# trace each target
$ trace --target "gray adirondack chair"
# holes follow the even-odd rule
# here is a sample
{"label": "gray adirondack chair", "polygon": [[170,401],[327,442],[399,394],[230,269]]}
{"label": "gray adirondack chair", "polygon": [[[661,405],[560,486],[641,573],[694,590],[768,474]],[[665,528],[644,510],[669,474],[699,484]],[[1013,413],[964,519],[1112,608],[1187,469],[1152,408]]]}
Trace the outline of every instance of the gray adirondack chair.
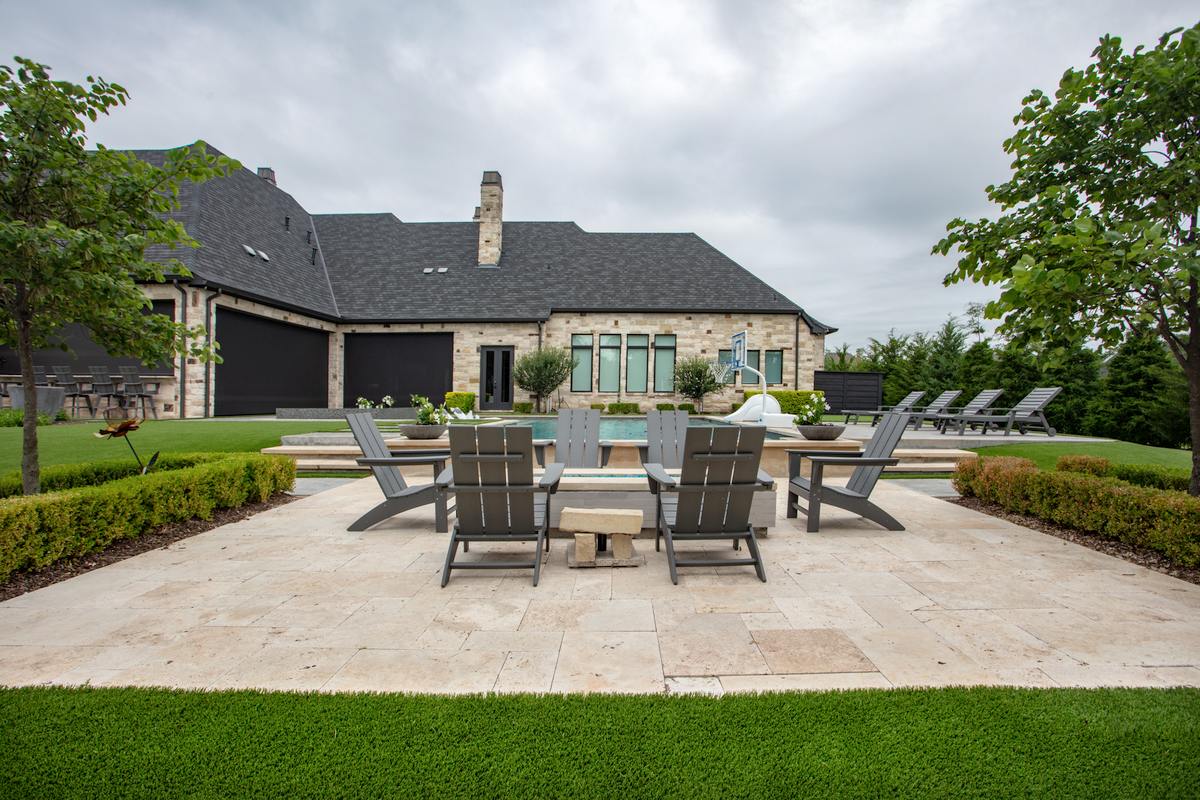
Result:
{"label": "gray adirondack chair", "polygon": [[113,381],[108,367],[100,366],[93,366],[88,369],[92,377],[90,393],[95,396],[95,403],[93,409],[93,414],[98,411],[101,399],[106,399],[106,410],[114,405],[114,401],[119,407],[122,403],[122,398]]}
{"label": "gray adirondack chair", "polygon": [[853,422],[857,424],[860,417],[871,416],[871,426],[876,425],[880,419],[890,412],[910,412],[926,393],[922,391],[914,391],[903,397],[900,402],[893,406],[881,406],[877,409],[871,410],[842,410],[846,415],[846,423],[850,425],[852,415],[854,418]]}
{"label": "gray adirondack chair", "polygon": [[952,403],[962,394],[961,390],[947,390],[938,395],[933,401],[921,409],[912,411],[911,419],[914,430],[919,430],[927,419],[936,423],[939,415],[947,413]]}
{"label": "gray adirondack chair", "polygon": [[555,441],[539,440],[534,442],[536,461],[541,466],[545,466],[545,447],[552,443],[555,448],[555,461],[568,467],[591,468],[608,466],[613,443],[599,440],[600,411],[596,409],[559,409]]}
{"label": "gray adirondack chair", "polygon": [[[665,540],[670,576],[673,583],[678,584],[678,567],[695,566],[715,567],[753,566],[759,579],[766,582],[764,565],[749,517],[754,492],[770,490],[774,481],[759,469],[766,429],[760,426],[687,428],[679,477],[672,477],[661,463],[643,464],[658,506],[658,532]],[[733,540],[735,550],[745,540],[749,558],[679,558],[675,548],[676,542]]]}
{"label": "gray adirondack chair", "polygon": [[638,445],[641,463],[658,463],[669,469],[676,469],[682,466],[686,433],[688,428],[689,416],[688,411],[663,411],[653,410],[648,412],[646,417],[647,431],[647,442]]}
{"label": "gray adirondack chair", "polygon": [[90,395],[85,392],[69,366],[52,366],[52,370],[56,385],[64,390],[64,398],[70,401],[72,416],[78,416],[78,404],[81,398],[87,407],[89,416],[93,416],[92,405]]}
{"label": "gray adirondack chair", "polygon": [[988,389],[981,391],[973,398],[960,408],[948,408],[945,413],[937,415],[934,426],[944,433],[948,421],[958,415],[972,415],[984,413],[1003,393],[1003,389]]}
{"label": "gray adirondack chair", "polygon": [[[538,585],[544,544],[548,550],[549,500],[556,491],[564,469],[561,463],[549,464],[540,481],[535,483],[532,431],[524,427],[457,426],[450,429],[451,467],[438,478],[438,485],[456,496],[456,519],[442,574],[441,587],[447,586],[452,569],[533,569],[533,586]],[[459,544],[466,552],[471,542],[536,542],[532,561],[481,561],[461,562],[456,559]]]}
{"label": "gray adirondack chair", "polygon": [[[399,513],[433,503],[435,507],[435,528],[439,533],[448,530],[448,511],[447,494],[436,485],[436,478],[444,469],[450,450],[425,450],[396,454],[389,450],[369,411],[348,411],[345,417],[364,456],[356,460],[358,464],[370,467],[375,478],[385,497],[383,501],[364,514],[348,527],[349,531],[363,531]],[[399,466],[429,465],[433,467],[434,483],[409,486],[400,471]]]}
{"label": "gray adirondack chair", "polygon": [[[820,512],[823,504],[832,505],[856,513],[893,531],[901,531],[905,528],[893,517],[870,501],[870,496],[885,466],[894,466],[899,460],[891,456],[910,420],[907,413],[890,412],[886,414],[878,429],[860,453],[831,455],[829,451],[788,450],[789,474],[787,518],[795,518],[800,511],[807,515],[807,532],[818,532],[820,525]],[[845,487],[825,485],[823,479],[824,466],[855,466],[855,469]],[[812,466],[811,478],[802,477],[802,460],[808,458]],[[800,498],[807,500],[807,508],[800,504]]]}
{"label": "gray adirondack chair", "polygon": [[947,420],[943,428],[943,432],[952,425],[957,425],[959,435],[964,434],[967,424],[978,424],[981,428],[981,434],[986,435],[990,427],[1004,428],[1004,435],[1008,436],[1015,426],[1023,436],[1030,428],[1041,428],[1051,437],[1056,436],[1056,430],[1051,426],[1044,413],[1045,407],[1062,391],[1061,387],[1041,387],[1033,390],[1015,406],[1009,409],[994,409],[976,414],[962,414],[954,415]]}
{"label": "gray adirondack chair", "polygon": [[149,390],[137,367],[127,366],[120,366],[118,370],[122,380],[121,391],[123,402],[128,408],[131,404],[135,411],[140,402],[143,418],[148,417],[147,410],[157,420],[156,405],[154,401],[155,393]]}

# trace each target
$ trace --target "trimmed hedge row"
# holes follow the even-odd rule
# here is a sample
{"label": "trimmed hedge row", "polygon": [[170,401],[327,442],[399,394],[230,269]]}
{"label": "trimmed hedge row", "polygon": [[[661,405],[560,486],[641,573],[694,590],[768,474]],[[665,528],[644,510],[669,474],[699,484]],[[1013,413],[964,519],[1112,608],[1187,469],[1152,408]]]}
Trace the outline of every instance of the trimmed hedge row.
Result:
{"label": "trimmed hedge row", "polygon": [[[813,395],[819,395],[823,399],[825,394],[821,391],[797,390],[768,390],[768,394],[779,401],[781,408],[781,413],[790,414],[799,414],[803,412],[807,399]],[[746,390],[743,395],[748,401],[753,395],[761,394],[756,390]]]}
{"label": "trimmed hedge row", "polygon": [[960,462],[954,476],[954,487],[962,494],[997,504],[1010,511],[1025,514],[1127,543],[1147,547],[1163,554],[1176,563],[1185,566],[1200,566],[1200,500],[1184,493],[1137,486],[1115,478],[1071,471],[1041,471],[1028,458],[992,457],[970,462]]}
{"label": "trimmed hedge row", "polygon": [[[43,468],[41,472],[41,486],[43,493],[99,484],[139,474],[141,469],[133,459],[118,460],[60,465]],[[227,457],[227,453],[162,454],[154,466],[153,472],[167,471],[189,467]],[[21,475],[19,471],[0,476],[0,498],[22,495]]]}
{"label": "trimmed hedge row", "polygon": [[1102,457],[1079,455],[1067,455],[1056,459],[1056,470],[1060,471],[1091,474],[1103,477],[1112,477],[1135,485],[1164,490],[1187,492],[1189,484],[1189,475],[1184,471],[1161,466],[1129,464],[1114,464]]}
{"label": "trimmed hedge row", "polygon": [[613,415],[632,415],[641,413],[640,405],[635,402],[612,402],[607,405],[607,413]]}
{"label": "trimmed hedge row", "polygon": [[476,399],[476,394],[472,392],[451,391],[444,394],[444,404],[446,408],[456,408],[464,412],[470,412],[474,410]]}
{"label": "trimmed hedge row", "polygon": [[196,518],[210,519],[214,510],[241,506],[249,502],[263,502],[273,494],[293,487],[296,467],[291,459],[253,454],[214,454],[196,457],[195,465],[120,478],[101,483],[31,496],[12,497],[0,500],[0,581],[19,570],[43,567],[60,559],[85,554],[121,539],[134,538],[164,525]]}

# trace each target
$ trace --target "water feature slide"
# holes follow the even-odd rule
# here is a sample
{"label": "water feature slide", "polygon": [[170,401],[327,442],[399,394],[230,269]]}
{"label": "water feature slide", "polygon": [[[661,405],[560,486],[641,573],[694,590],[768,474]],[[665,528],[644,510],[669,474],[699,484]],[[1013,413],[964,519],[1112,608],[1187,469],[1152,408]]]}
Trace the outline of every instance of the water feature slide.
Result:
{"label": "water feature slide", "polygon": [[777,399],[767,394],[757,394],[748,398],[742,406],[732,413],[724,417],[722,421],[740,423],[755,423],[764,424],[769,427],[792,427],[795,423],[795,415],[781,413],[781,407]]}

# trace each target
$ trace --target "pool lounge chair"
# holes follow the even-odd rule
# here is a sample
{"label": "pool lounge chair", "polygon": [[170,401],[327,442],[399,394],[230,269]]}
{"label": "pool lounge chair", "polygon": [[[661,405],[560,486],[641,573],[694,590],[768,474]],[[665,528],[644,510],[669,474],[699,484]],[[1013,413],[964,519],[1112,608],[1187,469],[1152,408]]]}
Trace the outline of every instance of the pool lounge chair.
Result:
{"label": "pool lounge chair", "polygon": [[[559,462],[548,466],[539,482],[534,482],[532,430],[524,427],[459,426],[449,430],[451,465],[438,479],[439,487],[456,496],[456,519],[442,574],[441,586],[445,588],[454,569],[533,569],[533,586],[539,583],[543,546],[548,549],[549,504],[551,495],[556,492],[564,467]],[[457,561],[457,554],[460,543],[466,553],[471,542],[537,542],[530,561]]]}
{"label": "pool lounge chair", "polygon": [[599,437],[600,413],[599,409],[559,409],[555,440],[537,440],[533,442],[537,464],[545,467],[545,447],[553,443],[555,449],[554,461],[567,467],[586,468],[604,467],[608,465],[613,445],[608,441],[601,441]]}
{"label": "pool lounge chair", "polygon": [[962,394],[961,390],[949,390],[943,392],[927,405],[919,410],[914,409],[911,418],[914,430],[919,430],[923,425],[924,421],[929,420],[936,423],[939,416],[948,412],[952,403]]}
{"label": "pool lounge chair", "polygon": [[[384,495],[384,500],[359,518],[348,527],[348,531],[363,531],[397,514],[432,503],[435,507],[435,529],[439,532],[448,531],[448,511],[447,494],[436,485],[436,478],[444,469],[450,454],[448,450],[426,450],[397,453],[390,451],[378,429],[369,410],[346,412],[346,419],[357,443],[365,456],[356,462],[370,468]],[[434,483],[408,486],[398,467],[428,465],[433,467]]]}
{"label": "pool lounge chair", "polygon": [[906,413],[911,411],[913,407],[924,395],[925,391],[914,391],[903,397],[900,402],[893,406],[882,406],[874,410],[842,410],[846,417],[846,423],[851,425],[851,416],[855,417],[853,421],[857,425],[860,417],[867,416],[871,417],[871,426],[876,425],[883,416],[890,412],[899,412]]}
{"label": "pool lounge chair", "polygon": [[980,425],[982,435],[986,435],[990,427],[1004,428],[1004,435],[1008,436],[1015,426],[1023,436],[1029,429],[1043,429],[1050,438],[1056,435],[1056,430],[1051,426],[1044,413],[1045,407],[1062,391],[1061,387],[1040,387],[1033,390],[1015,406],[1009,409],[990,409],[982,413],[950,415],[943,423],[942,434],[950,427],[957,425],[957,434],[962,435],[968,425]]}
{"label": "pool lounge chair", "polygon": [[959,415],[972,415],[984,413],[1004,393],[1002,389],[989,389],[981,391],[961,408],[948,408],[944,413],[937,415],[934,420],[935,428],[944,433],[947,421]]}
{"label": "pool lounge chair", "polygon": [[[662,464],[648,463],[643,465],[656,498],[658,525],[656,535],[665,539],[670,576],[673,583],[678,584],[678,567],[710,567],[753,566],[759,579],[766,582],[765,568],[749,516],[754,492],[770,490],[774,485],[771,477],[759,469],[766,429],[761,426],[687,428],[679,477],[672,477]],[[679,558],[675,546],[678,541],[732,541],[736,550],[745,540],[749,558]]]}
{"label": "pool lounge chair", "polygon": [[[909,414],[889,412],[863,450],[857,453],[840,453],[831,456],[829,450],[788,450],[789,474],[787,518],[796,518],[799,511],[807,515],[807,532],[819,532],[821,506],[827,504],[850,511],[875,522],[892,531],[903,531],[905,527],[892,516],[870,501],[870,496],[885,466],[894,466],[899,460],[891,456],[909,422]],[[824,485],[824,466],[853,466],[855,469],[845,487]],[[808,458],[812,466],[810,478],[802,477],[802,460]],[[800,504],[801,497],[807,501],[807,507]]]}

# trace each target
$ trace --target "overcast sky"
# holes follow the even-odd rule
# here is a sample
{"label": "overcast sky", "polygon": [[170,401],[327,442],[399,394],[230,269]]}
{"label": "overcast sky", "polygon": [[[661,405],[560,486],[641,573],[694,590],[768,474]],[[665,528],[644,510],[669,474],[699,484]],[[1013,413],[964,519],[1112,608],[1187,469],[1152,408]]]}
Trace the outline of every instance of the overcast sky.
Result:
{"label": "overcast sky", "polygon": [[96,73],[129,89],[131,103],[94,127],[93,141],[115,148],[162,148],[204,139],[249,167],[273,166],[280,183],[311,212],[391,211],[405,221],[469,220],[483,169],[502,171],[507,220],[574,220],[590,231],[694,231],[839,331],[828,343],[860,345],[889,331],[929,330],[995,289],[940,284],[952,263],[928,253],[952,217],[988,214],[984,188],[1008,175],[1002,146],[1024,93],[1033,86],[1052,90],[1065,67],[1085,65],[1099,36],[1109,31],[1132,43],[1151,43],[1165,30],[1197,21],[1195,0],[1044,2],[731,2],[453,3],[257,2],[0,2],[0,59],[22,54],[53,66],[55,77],[77,81]]}

